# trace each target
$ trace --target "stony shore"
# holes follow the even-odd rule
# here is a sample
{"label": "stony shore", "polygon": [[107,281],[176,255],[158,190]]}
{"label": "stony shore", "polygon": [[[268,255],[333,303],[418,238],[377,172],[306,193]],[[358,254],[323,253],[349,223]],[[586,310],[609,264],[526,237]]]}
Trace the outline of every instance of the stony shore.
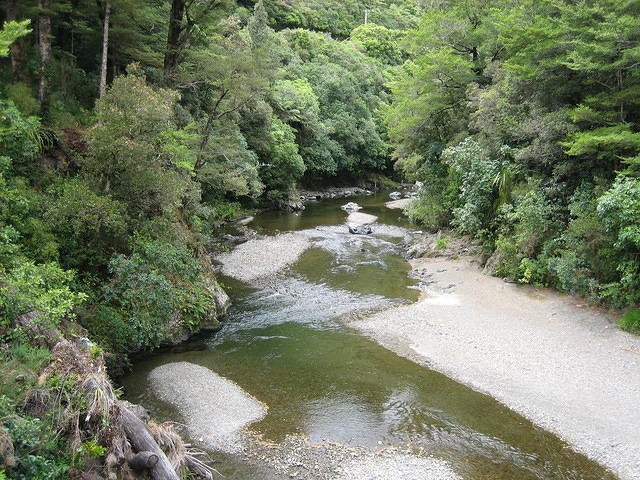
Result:
{"label": "stony shore", "polygon": [[421,258],[411,262],[415,273],[424,277],[426,290],[422,299],[417,303],[384,311],[367,319],[354,322],[353,326],[391,350],[492,396],[542,427],[559,435],[579,451],[609,468],[625,480],[640,479],[640,411],[637,407],[640,396],[640,338],[620,331],[606,312],[589,307],[582,301],[555,292],[508,284],[500,279],[483,275],[475,264],[443,258]]}
{"label": "stony shore", "polygon": [[245,458],[249,461],[257,461],[270,467],[277,474],[285,478],[292,478],[305,480],[462,480],[444,461],[428,456],[419,456],[394,447],[382,447],[375,451],[367,448],[347,446],[330,442],[312,443],[300,435],[290,435],[281,443],[264,442],[259,437],[248,443],[244,451]]}
{"label": "stony shore", "polygon": [[[411,260],[413,277],[420,279],[423,296],[417,303],[393,308],[353,321],[350,325],[397,353],[493,397],[545,429],[555,433],[588,457],[608,467],[623,480],[640,479],[640,411],[637,407],[640,396],[640,338],[618,330],[607,312],[589,307],[584,302],[556,292],[515,285],[483,274],[468,255],[474,247],[467,240],[436,242],[441,236],[416,237],[412,255],[423,257]],[[171,363],[169,370],[152,372],[152,384],[171,384],[170,390],[155,386],[157,394],[180,410],[189,421],[190,436],[209,448],[229,451],[228,444],[249,461],[269,466],[279,477],[329,480],[378,479],[459,480],[445,462],[395,449],[382,448],[378,451],[328,443],[314,444],[296,434],[277,444],[265,442],[243,428],[264,415],[265,407],[234,384],[201,367]],[[289,233],[252,240],[219,257],[224,273],[250,283],[273,275],[294,263],[312,243],[304,233]],[[193,395],[194,384],[199,392],[221,388],[232,396],[222,402],[224,419],[209,421],[211,398],[203,393]],[[217,429],[218,421],[223,425],[222,436],[210,432]],[[426,258],[421,255],[448,255],[463,258],[439,257]],[[238,405],[238,411],[229,412],[228,405]],[[208,372],[190,372],[194,367]]]}
{"label": "stony shore", "polygon": [[202,448],[234,453],[240,449],[242,444],[242,429],[265,416],[267,412],[267,407],[232,382],[204,367],[185,362],[177,362],[156,367],[149,375],[149,382],[154,392],[160,399],[176,408],[185,419],[186,428],[190,438]]}
{"label": "stony shore", "polygon": [[303,236],[295,233],[287,233],[276,236],[253,239],[240,245],[230,252],[220,255],[215,259],[222,264],[222,273],[229,276],[245,282],[252,282],[273,275],[294,263],[306,249],[310,247],[310,241]]}

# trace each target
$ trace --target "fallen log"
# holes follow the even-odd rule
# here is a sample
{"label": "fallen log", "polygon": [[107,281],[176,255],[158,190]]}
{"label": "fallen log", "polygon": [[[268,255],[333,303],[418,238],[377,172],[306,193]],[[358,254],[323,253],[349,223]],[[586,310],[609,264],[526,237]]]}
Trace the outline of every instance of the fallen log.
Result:
{"label": "fallen log", "polygon": [[140,453],[156,455],[157,460],[154,465],[149,469],[153,480],[180,480],[171,463],[165,454],[160,448],[144,423],[132,412],[126,406],[120,405],[120,418],[122,426],[129,441],[134,450]]}
{"label": "fallen log", "polygon": [[158,455],[152,452],[148,451],[142,451],[130,456],[127,460],[127,462],[131,468],[137,471],[149,470],[153,470],[157,464],[159,460]]}

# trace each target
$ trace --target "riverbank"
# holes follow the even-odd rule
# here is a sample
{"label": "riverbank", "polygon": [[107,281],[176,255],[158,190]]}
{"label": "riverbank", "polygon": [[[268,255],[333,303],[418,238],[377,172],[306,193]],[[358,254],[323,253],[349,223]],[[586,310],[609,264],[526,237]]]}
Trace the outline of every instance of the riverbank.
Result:
{"label": "riverbank", "polygon": [[455,261],[443,258],[423,258],[411,261],[414,272],[425,277],[426,292],[419,302],[378,313],[367,319],[354,322],[352,326],[399,354],[490,395],[542,427],[559,435],[579,451],[611,469],[623,479],[640,479],[640,461],[637,454],[640,449],[640,411],[636,408],[640,397],[640,338],[619,331],[606,313],[562,294],[505,283],[499,279],[483,275],[477,267],[467,261]]}
{"label": "riverbank", "polygon": [[367,448],[348,446],[331,442],[313,443],[299,435],[290,435],[281,443],[265,442],[255,436],[245,450],[245,458],[250,461],[258,461],[265,463],[283,478],[292,478],[313,480],[462,480],[446,462],[429,456],[418,456],[404,450],[392,447],[382,447],[374,451]]}

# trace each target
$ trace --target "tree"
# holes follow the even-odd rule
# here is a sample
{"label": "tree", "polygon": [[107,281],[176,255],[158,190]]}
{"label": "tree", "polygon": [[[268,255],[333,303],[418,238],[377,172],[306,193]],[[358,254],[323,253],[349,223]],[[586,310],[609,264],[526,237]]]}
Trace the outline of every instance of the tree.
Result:
{"label": "tree", "polygon": [[52,40],[51,19],[50,12],[51,0],[39,0],[38,29],[39,61],[39,76],[38,99],[44,113],[48,110],[49,83],[47,77],[49,73],[48,71],[49,65],[52,59]]}
{"label": "tree", "polygon": [[27,19],[19,22],[12,20],[5,23],[0,31],[0,57],[5,57],[9,55],[11,46],[20,38],[31,33],[30,24],[30,20]]}
{"label": "tree", "polygon": [[102,47],[99,88],[99,98],[103,97],[106,91],[107,73],[108,50],[109,46],[109,26],[110,20],[111,4],[109,0],[106,0],[104,8],[103,29]]}
{"label": "tree", "polygon": [[173,85],[175,79],[177,66],[183,58],[187,50],[187,46],[192,39],[200,23],[204,23],[216,9],[224,4],[226,0],[204,0],[200,1],[188,0],[172,0],[171,9],[169,17],[167,40],[166,48],[164,58],[164,80],[166,85]]}

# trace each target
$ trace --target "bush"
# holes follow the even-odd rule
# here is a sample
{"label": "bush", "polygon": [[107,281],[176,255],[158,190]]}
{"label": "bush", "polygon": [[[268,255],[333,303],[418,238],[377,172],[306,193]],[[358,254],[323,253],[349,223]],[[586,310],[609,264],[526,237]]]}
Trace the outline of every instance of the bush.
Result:
{"label": "bush", "polygon": [[105,267],[113,253],[124,249],[124,242],[126,238],[127,222],[125,207],[123,203],[113,199],[108,195],[99,194],[92,190],[87,182],[77,179],[63,183],[60,195],[51,202],[46,213],[47,222],[59,239],[67,266],[92,270]]}
{"label": "bush", "polygon": [[73,290],[72,285],[76,275],[73,271],[63,270],[57,263],[38,264],[28,261],[22,261],[7,272],[0,290],[0,311],[2,316],[0,324],[7,326],[18,316],[31,311],[39,312],[38,320],[48,327],[56,327],[62,317],[73,317],[73,309],[85,300],[86,295]]}
{"label": "bush", "polygon": [[417,199],[411,203],[407,213],[412,222],[422,225],[432,231],[436,231],[448,227],[451,216],[451,211],[456,204],[458,184],[449,174],[445,165],[432,162],[426,162],[420,168],[417,176],[425,182]]}
{"label": "bush", "polygon": [[499,171],[499,163],[489,157],[480,144],[468,138],[456,146],[448,148],[442,153],[442,159],[460,179],[459,193],[461,205],[453,209],[453,217],[452,224],[460,233],[475,235],[482,229],[488,226],[494,215],[494,203],[496,197],[494,193],[494,181]]}
{"label": "bush", "polygon": [[46,417],[42,419],[29,417],[22,414],[16,409],[12,401],[4,396],[0,396],[0,417],[3,425],[8,431],[12,439],[15,449],[16,465],[7,469],[7,476],[12,479],[19,480],[61,480],[69,478],[68,473],[70,465],[70,453],[66,447],[61,441],[51,421]]}
{"label": "bush", "polygon": [[614,240],[613,250],[617,274],[617,281],[609,283],[603,287],[602,294],[617,306],[637,305],[640,301],[640,214],[640,179],[622,176],[617,178],[612,187],[598,201],[597,211],[608,233],[612,235]]}
{"label": "bush", "polygon": [[103,287],[103,302],[93,312],[88,312],[83,322],[93,335],[115,352],[130,352],[158,347],[171,331],[183,329],[195,330],[216,305],[207,287],[207,278],[199,262],[185,247],[172,245],[165,242],[139,239],[131,256],[116,255],[108,265],[113,278]]}
{"label": "bush", "polygon": [[632,309],[623,314],[619,321],[619,326],[624,330],[629,332],[634,333],[640,334],[640,309]]}

